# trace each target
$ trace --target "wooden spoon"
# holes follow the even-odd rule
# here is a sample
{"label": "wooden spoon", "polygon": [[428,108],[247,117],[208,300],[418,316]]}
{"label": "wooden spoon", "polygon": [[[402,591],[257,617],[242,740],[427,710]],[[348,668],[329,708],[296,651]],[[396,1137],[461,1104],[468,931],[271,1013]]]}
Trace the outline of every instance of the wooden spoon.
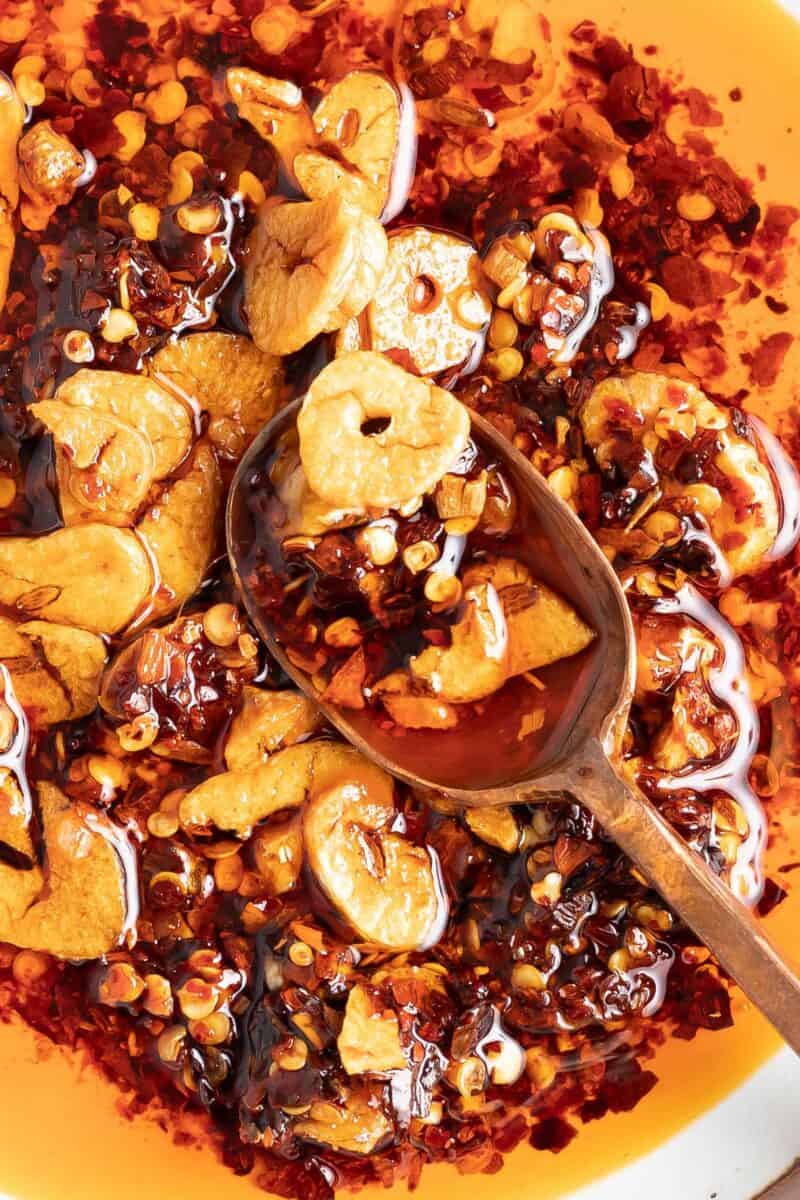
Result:
{"label": "wooden spoon", "polygon": [[[533,515],[529,525],[535,561],[558,563],[559,589],[597,632],[600,669],[592,675],[554,752],[533,761],[515,778],[496,786],[475,789],[453,786],[437,775],[437,755],[428,755],[425,774],[419,774],[392,754],[392,740],[380,735],[374,723],[321,701],[308,676],[289,661],[268,618],[246,584],[257,530],[262,541],[268,535],[260,518],[255,476],[295,421],[302,399],[288,406],[263,430],[240,463],[229,494],[226,523],[228,551],[236,581],[253,624],[282,668],[317,705],[341,735],[384,769],[420,790],[437,792],[470,807],[571,799],[584,805],[672,908],[704,943],[752,1001],[763,1012],[795,1052],[800,1053],[800,980],[770,941],[753,915],[678,835],[647,798],[619,774],[621,739],[625,729],[634,686],[635,644],[631,616],[620,582],[602,551],[580,521],[517,450],[478,414],[470,414],[476,441],[490,448],[515,488],[523,517],[526,509]],[[458,729],[436,735],[440,738],[459,739]]]}

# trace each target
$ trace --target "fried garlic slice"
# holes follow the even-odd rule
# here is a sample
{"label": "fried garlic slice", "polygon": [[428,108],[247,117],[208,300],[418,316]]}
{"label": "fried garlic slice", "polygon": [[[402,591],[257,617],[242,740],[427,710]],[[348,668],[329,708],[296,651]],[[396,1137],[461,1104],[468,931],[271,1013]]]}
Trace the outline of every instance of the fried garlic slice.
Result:
{"label": "fried garlic slice", "polygon": [[150,563],[141,543],[133,532],[98,523],[60,529],[42,538],[0,538],[0,603],[26,617],[52,621],[103,634],[113,634],[126,627],[141,609],[153,586]]}
{"label": "fried garlic slice", "polygon": [[377,220],[337,193],[323,199],[299,203],[286,203],[264,209],[249,242],[245,274],[245,307],[253,340],[264,353],[284,355],[300,349],[320,333],[335,331],[363,310],[376,291],[384,269],[387,250],[386,235]]}
{"label": "fried garlic slice", "polygon": [[264,424],[269,421],[286,398],[283,367],[279,358],[265,354],[245,337],[213,331],[181,337],[168,343],[152,357],[148,366],[149,374],[167,389],[173,391],[207,414],[209,419],[206,435],[214,447],[227,458],[238,459]]}

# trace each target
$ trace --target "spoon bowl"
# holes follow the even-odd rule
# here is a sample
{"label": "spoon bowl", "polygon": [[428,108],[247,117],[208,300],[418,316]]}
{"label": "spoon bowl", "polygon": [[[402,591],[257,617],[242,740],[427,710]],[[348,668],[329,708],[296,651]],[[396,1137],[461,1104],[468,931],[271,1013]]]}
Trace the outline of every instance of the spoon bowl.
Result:
{"label": "spoon bowl", "polygon": [[[584,525],[530,464],[497,430],[475,412],[470,412],[474,441],[490,450],[516,491],[524,540],[520,557],[535,567],[535,574],[563,594],[598,635],[575,673],[578,686],[555,738],[546,738],[522,756],[497,752],[496,730],[485,724],[477,741],[474,730],[420,731],[422,738],[394,738],[362,711],[346,711],[323,700],[308,674],[293,664],[250,584],[256,544],[268,537],[263,491],[264,470],[280,442],[295,426],[302,398],[283,409],[261,432],[239,464],[229,495],[226,517],[227,546],[234,576],[250,618],[274,658],[345,739],[382,768],[424,793],[439,793],[467,807],[561,800],[577,801],[584,805],[672,908],[705,944],[796,1052],[800,1053],[800,980],[766,936],[751,912],[683,841],[646,796],[621,775],[621,745],[632,698],[635,668],[635,640],[630,611],[622,586],[611,565]],[[501,760],[496,779],[485,786],[465,786],[463,765],[474,755]]]}

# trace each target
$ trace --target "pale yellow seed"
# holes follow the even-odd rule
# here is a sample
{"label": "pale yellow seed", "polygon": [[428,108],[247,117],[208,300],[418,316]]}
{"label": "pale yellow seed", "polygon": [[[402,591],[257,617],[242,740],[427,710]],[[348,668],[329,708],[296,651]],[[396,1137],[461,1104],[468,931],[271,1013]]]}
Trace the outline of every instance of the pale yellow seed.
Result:
{"label": "pale yellow seed", "polygon": [[73,97],[86,107],[93,108],[102,105],[102,91],[91,70],[86,67],[81,67],[72,73],[69,79],[69,89]]}
{"label": "pale yellow seed", "polygon": [[459,536],[471,533],[476,528],[479,521],[479,516],[462,516],[448,519],[445,523],[445,533],[452,535]]}
{"label": "pale yellow seed", "polygon": [[712,485],[703,482],[688,485],[684,491],[684,495],[692,499],[700,511],[709,518],[716,515],[722,504],[722,497],[720,491]]}
{"label": "pale yellow seed", "polygon": [[17,488],[14,480],[6,476],[0,476],[0,508],[8,508],[13,502],[16,496]]}
{"label": "pale yellow seed", "polygon": [[491,372],[500,382],[509,382],[518,376],[524,367],[524,359],[520,351],[513,347],[508,346],[501,349],[493,351],[486,355],[484,361]]}
{"label": "pale yellow seed", "polygon": [[264,53],[270,55],[280,55],[286,50],[292,39],[301,27],[300,14],[291,6],[282,4],[270,8],[258,15],[251,23],[251,34]]}
{"label": "pale yellow seed", "polygon": [[522,271],[506,287],[502,289],[497,298],[497,305],[503,309],[509,309],[518,295],[523,291],[528,281],[527,273]]}
{"label": "pale yellow seed", "polygon": [[85,330],[70,330],[64,337],[62,343],[63,353],[68,360],[77,364],[83,364],[93,361],[95,356],[94,346],[91,337]]}
{"label": "pale yellow seed", "polygon": [[602,223],[604,215],[597,190],[593,188],[581,188],[576,190],[574,207],[577,218],[583,224],[598,228]]}
{"label": "pale yellow seed", "polygon": [[123,140],[123,145],[114,151],[114,157],[123,162],[128,162],[143,148],[146,138],[146,117],[143,113],[132,110],[124,110],[114,117],[112,123]]}
{"label": "pale yellow seed", "polygon": [[388,565],[397,557],[398,547],[394,534],[390,528],[376,525],[363,528],[356,536],[356,543],[362,551],[375,566]]}
{"label": "pale yellow seed", "polygon": [[488,1081],[488,1073],[485,1065],[477,1056],[471,1056],[462,1062],[455,1064],[448,1075],[454,1085],[462,1096],[466,1098],[475,1096],[484,1091]]}
{"label": "pale yellow seed", "polygon": [[157,1040],[156,1046],[159,1057],[163,1062],[174,1063],[178,1060],[185,1041],[187,1032],[184,1026],[176,1024],[164,1030]]}
{"label": "pale yellow seed", "polygon": [[608,960],[608,966],[609,970],[619,973],[624,973],[628,971],[631,965],[631,959],[627,949],[621,948],[612,953]]}
{"label": "pale yellow seed", "polygon": [[702,192],[687,192],[680,195],[677,202],[677,209],[680,216],[691,222],[700,222],[710,219],[716,211],[716,207],[711,199]]}
{"label": "pale yellow seed", "polygon": [[50,964],[50,960],[45,954],[32,950],[22,950],[14,959],[12,966],[12,974],[16,982],[24,986],[29,986],[39,981],[46,973]]}
{"label": "pale yellow seed", "polygon": [[413,573],[417,574],[429,568],[439,558],[439,551],[435,544],[427,540],[423,540],[404,549],[402,557],[405,567]]}
{"label": "pale yellow seed", "polygon": [[109,1005],[130,1005],[141,996],[145,988],[144,980],[139,976],[130,963],[112,963],[108,968],[98,987],[98,995],[100,1002]]}
{"label": "pale yellow seed", "polygon": [[548,487],[563,500],[570,502],[574,500],[578,492],[579,478],[574,468],[565,465],[555,469],[547,478]]}
{"label": "pale yellow seed", "polygon": [[215,1010],[218,998],[218,992],[211,984],[200,978],[195,977],[188,980],[176,993],[179,1005],[183,1014],[190,1020],[204,1020]]}
{"label": "pale yellow seed", "polygon": [[520,963],[513,967],[511,979],[512,987],[522,990],[529,990],[544,991],[547,986],[547,979],[539,969],[532,964]]}
{"label": "pale yellow seed", "polygon": [[36,107],[43,103],[46,97],[46,90],[44,84],[39,80],[29,75],[21,75],[15,79],[16,89],[19,97],[27,106]]}
{"label": "pale yellow seed", "polygon": [[167,1017],[171,1015],[174,1007],[174,1003],[169,982],[165,977],[154,973],[144,975],[145,990],[142,999],[142,1006],[144,1010],[152,1015],[160,1017]]}
{"label": "pale yellow seed", "polygon": [[530,890],[531,897],[536,903],[554,905],[558,903],[561,893],[562,878],[560,872],[552,871],[545,875],[544,878],[532,884]]}
{"label": "pale yellow seed", "polygon": [[662,544],[667,544],[679,540],[682,534],[682,525],[680,519],[673,513],[663,510],[659,510],[649,515],[645,520],[642,527],[647,536]]}
{"label": "pale yellow seed", "polygon": [[183,84],[176,80],[167,80],[148,93],[143,103],[144,110],[154,123],[160,125],[168,125],[174,123],[182,114],[186,107],[188,100],[188,94]]}
{"label": "pale yellow seed", "polygon": [[145,713],[136,717],[130,722],[117,727],[116,733],[120,746],[125,752],[133,753],[147,749],[155,742],[159,731],[159,722],[155,714]]}
{"label": "pale yellow seed", "polygon": [[173,836],[177,833],[179,826],[179,822],[176,815],[161,811],[152,813],[148,818],[147,823],[148,832],[155,838],[169,838]]}
{"label": "pale yellow seed", "polygon": [[139,331],[137,322],[133,316],[122,308],[111,308],[107,312],[100,326],[100,332],[104,340],[113,344],[117,344],[137,336]]}
{"label": "pale yellow seed", "polygon": [[38,78],[42,75],[46,68],[46,59],[40,54],[27,54],[17,59],[12,69],[12,76],[15,81],[24,76],[29,76],[33,78]]}
{"label": "pale yellow seed", "polygon": [[245,200],[257,208],[263,204],[266,198],[266,192],[262,183],[252,172],[245,170],[239,174],[237,190]]}
{"label": "pale yellow seed", "polygon": [[488,339],[491,348],[497,350],[514,346],[518,335],[518,326],[512,315],[506,311],[496,310],[494,314],[489,328]]}
{"label": "pale yellow seed", "polygon": [[194,188],[194,180],[192,174],[184,167],[174,168],[174,163],[170,170],[171,187],[167,197],[168,203],[172,205],[180,204],[191,198]]}
{"label": "pale yellow seed", "polygon": [[184,56],[178,60],[176,72],[179,79],[190,78],[208,78],[209,74],[208,70],[195,60],[190,57]]}
{"label": "pale yellow seed", "polygon": [[649,281],[645,286],[648,294],[648,302],[652,319],[654,321],[660,321],[668,314],[670,302],[668,293],[659,285]]}
{"label": "pale yellow seed", "polygon": [[634,189],[635,179],[633,172],[626,162],[619,160],[611,165],[608,174],[609,185],[616,198],[620,200],[626,199]]}
{"label": "pale yellow seed", "polygon": [[310,946],[300,941],[296,941],[289,947],[288,956],[291,962],[296,966],[305,968],[311,966],[314,961],[314,953]]}
{"label": "pale yellow seed", "polygon": [[128,213],[128,220],[134,234],[139,240],[147,242],[156,240],[158,236],[160,220],[160,210],[154,205],[141,202],[133,205]]}
{"label": "pale yellow seed", "polygon": [[209,608],[203,616],[202,624],[205,636],[212,644],[222,647],[232,646],[237,640],[241,632],[241,628],[238,611],[235,605],[228,603],[220,603]]}
{"label": "pale yellow seed", "polygon": [[103,787],[107,787],[115,790],[124,786],[127,780],[127,771],[124,765],[116,759],[110,756],[90,755],[88,761],[88,768],[90,776]]}
{"label": "pale yellow seed", "polygon": [[442,572],[434,572],[429,574],[425,582],[424,593],[427,600],[439,609],[453,608],[459,601],[462,593],[462,584],[456,576],[446,574]]}
{"label": "pale yellow seed", "polygon": [[227,1040],[231,1032],[231,1020],[224,1012],[215,1012],[205,1019],[189,1021],[188,1030],[193,1039],[203,1045],[219,1045]]}
{"label": "pale yellow seed", "polygon": [[194,235],[207,236],[214,232],[219,224],[221,213],[219,207],[216,203],[211,201],[202,203],[182,204],[176,215],[178,225],[186,232]]}
{"label": "pale yellow seed", "polygon": [[305,1042],[299,1038],[292,1038],[289,1046],[279,1051],[275,1056],[275,1061],[279,1068],[286,1071],[294,1071],[302,1069],[306,1064],[308,1056],[308,1048]]}

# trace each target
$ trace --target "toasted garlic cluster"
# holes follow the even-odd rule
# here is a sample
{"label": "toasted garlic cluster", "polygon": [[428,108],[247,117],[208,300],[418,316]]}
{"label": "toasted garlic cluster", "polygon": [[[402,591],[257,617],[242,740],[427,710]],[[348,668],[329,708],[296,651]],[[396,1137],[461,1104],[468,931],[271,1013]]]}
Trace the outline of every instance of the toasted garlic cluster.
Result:
{"label": "toasted garlic cluster", "polygon": [[[183,796],[177,811],[181,825],[191,833],[217,829],[252,842],[254,855],[278,893],[293,885],[303,862],[302,851],[318,882],[345,921],[366,941],[393,949],[415,949],[430,945],[440,937],[448,910],[432,851],[415,846],[395,830],[396,812],[392,779],[349,747],[337,743],[309,741],[276,751],[266,762],[212,776]],[[284,723],[283,744],[289,740],[295,717]],[[368,841],[380,847],[380,869],[368,846]],[[299,812],[301,821],[285,820],[293,810]]]}
{"label": "toasted garlic cluster", "polygon": [[265,353],[287,354],[299,349],[320,333],[340,330],[336,352],[368,349],[391,354],[423,377],[476,366],[492,308],[475,247],[465,239],[418,225],[392,234],[387,245],[377,221],[388,222],[403,207],[413,180],[416,150],[414,105],[410,92],[374,70],[354,70],[328,89],[312,116],[296,86],[237,67],[227,73],[227,86],[242,118],[250,121],[275,148],[289,177],[301,187],[309,201],[265,206],[251,240],[246,275],[246,310],[254,341]]}
{"label": "toasted garlic cluster", "polygon": [[584,225],[569,213],[559,209],[546,212],[534,223],[523,222],[494,239],[485,253],[483,264],[485,273],[498,289],[496,302],[500,310],[509,311],[520,325],[536,327],[540,358],[538,365],[568,366],[576,356],[584,339],[596,322],[602,301],[614,285],[614,270],[608,243],[604,236],[587,221]]}
{"label": "toasted garlic cluster", "polygon": [[[642,491],[641,529],[637,518],[625,531],[605,530],[602,537],[613,551],[632,552],[636,558],[652,558],[664,545],[677,543],[685,535],[687,521],[699,522],[710,534],[720,573],[736,577],[758,568],[772,547],[779,527],[779,506],[774,486],[744,417],[737,411],[712,402],[696,385],[677,378],[656,373],[631,372],[606,379],[596,386],[579,414],[584,435],[602,471],[621,470],[624,478],[636,471],[630,482]],[[640,452],[632,466],[631,446]]]}

